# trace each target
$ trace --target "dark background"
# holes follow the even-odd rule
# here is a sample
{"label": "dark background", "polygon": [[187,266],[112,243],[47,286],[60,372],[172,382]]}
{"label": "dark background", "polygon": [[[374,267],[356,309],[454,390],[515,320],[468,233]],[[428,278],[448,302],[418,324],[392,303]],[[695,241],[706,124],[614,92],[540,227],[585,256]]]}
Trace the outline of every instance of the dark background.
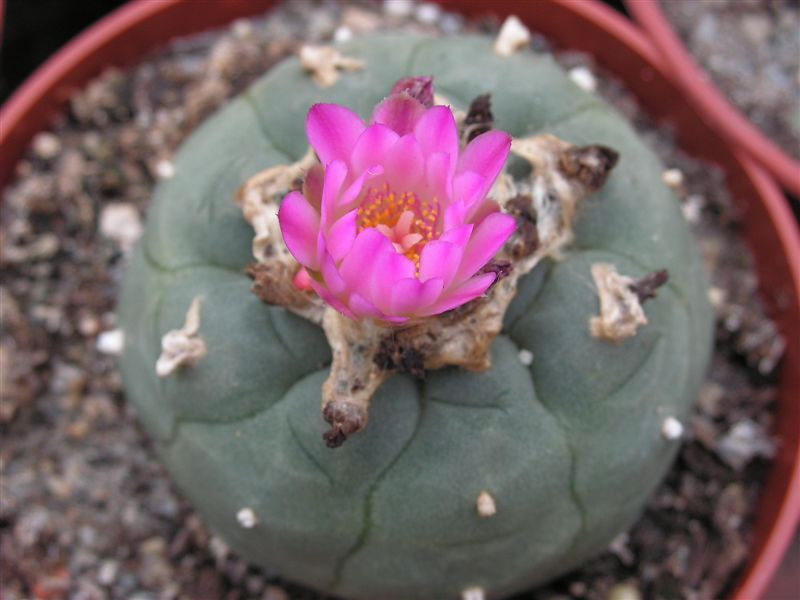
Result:
{"label": "dark background", "polygon": [[[0,54],[0,104],[4,101],[27,77],[53,53],[87,27],[125,2],[125,0],[6,0]],[[605,0],[608,4],[622,11],[621,0]],[[154,3],[161,0],[147,0]],[[536,0],[518,0],[523,2]],[[185,0],[190,2],[199,0]]]}

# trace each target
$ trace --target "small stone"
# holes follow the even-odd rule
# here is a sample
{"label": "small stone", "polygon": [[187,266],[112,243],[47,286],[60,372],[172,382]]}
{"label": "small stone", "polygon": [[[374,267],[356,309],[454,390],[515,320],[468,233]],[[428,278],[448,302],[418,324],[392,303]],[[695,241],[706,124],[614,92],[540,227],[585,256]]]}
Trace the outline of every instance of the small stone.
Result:
{"label": "small stone", "polygon": [[51,258],[57,254],[60,248],[60,242],[57,236],[51,233],[46,233],[37,237],[30,243],[26,245],[13,245],[3,246],[2,251],[2,257],[5,262],[13,264],[18,264],[41,259],[47,259]]}
{"label": "small stone", "polygon": [[707,293],[708,298],[713,307],[718,310],[723,307],[727,298],[727,292],[722,288],[711,286]]}
{"label": "small stone", "polygon": [[409,17],[414,12],[414,2],[411,0],[385,0],[383,6],[384,13],[390,17],[403,18]]}
{"label": "small stone", "polygon": [[462,600],[485,600],[486,596],[485,592],[483,588],[476,586],[475,586],[464,589],[462,592]]}
{"label": "small stone", "polygon": [[155,172],[158,177],[162,179],[169,179],[175,176],[176,170],[174,165],[171,161],[166,159],[161,159],[155,166]]}
{"label": "small stone", "polygon": [[624,565],[628,566],[633,565],[635,561],[635,557],[629,547],[629,535],[626,533],[622,533],[614,538],[608,548],[620,561]]}
{"label": "small stone", "polygon": [[33,151],[38,157],[47,160],[54,158],[60,153],[62,146],[58,137],[50,132],[42,132],[35,136],[32,143]]}
{"label": "small stone", "polygon": [[769,438],[763,426],[749,419],[745,419],[735,424],[718,442],[717,449],[720,458],[736,470],[741,470],[756,457],[771,458],[775,455],[776,448],[773,440]]}
{"label": "small stone", "polygon": [[266,587],[262,596],[262,600],[290,600],[290,595],[282,588],[274,585],[270,585]]}
{"label": "small stone", "polygon": [[99,332],[100,326],[100,321],[93,315],[83,315],[78,319],[77,329],[79,333],[85,337],[93,337]]}
{"label": "small stone", "polygon": [[685,179],[682,170],[675,168],[665,170],[662,172],[662,181],[668,186],[674,189],[679,189],[683,184]]}
{"label": "small stone", "polygon": [[525,366],[530,366],[534,359],[534,354],[529,350],[524,348],[519,350],[518,356],[521,363]]}
{"label": "small stone", "polygon": [[639,591],[633,584],[627,583],[620,583],[613,586],[609,591],[608,596],[608,600],[641,600],[642,597]]}
{"label": "small stone", "polygon": [[348,41],[353,38],[353,31],[349,27],[345,26],[340,26],[334,31],[334,35],[333,37],[335,42],[340,43]]}
{"label": "small stone", "polygon": [[672,416],[668,416],[662,423],[661,432],[663,437],[668,440],[676,440],[681,438],[684,432],[684,426],[679,420]]}
{"label": "small stone", "polygon": [[582,90],[588,92],[594,92],[597,87],[597,81],[595,76],[591,70],[585,66],[578,66],[571,69],[568,74],[571,80]]}
{"label": "small stone", "polygon": [[462,21],[461,16],[450,13],[445,13],[441,19],[439,25],[443,32],[448,35],[453,35],[461,31],[462,27]]}
{"label": "small stone", "polygon": [[104,560],[99,567],[97,576],[99,584],[106,586],[113,584],[117,577],[119,570],[119,563],[113,560]]}
{"label": "small stone", "polygon": [[243,528],[247,529],[251,529],[257,524],[258,520],[256,515],[251,508],[246,507],[238,510],[236,517],[238,522]]}
{"label": "small stone", "polygon": [[96,348],[100,353],[115,356],[121,355],[124,348],[124,333],[122,329],[117,328],[112,330],[103,332],[97,337]]}
{"label": "small stone", "polygon": [[482,517],[490,517],[496,514],[497,511],[495,499],[493,497],[488,491],[485,490],[480,492],[477,498],[476,505],[478,514]]}
{"label": "small stone", "polygon": [[134,205],[129,203],[114,203],[105,206],[100,215],[100,224],[99,228],[101,235],[118,243],[121,249],[125,252],[130,251],[141,236],[143,229],[139,213]]}
{"label": "small stone", "polygon": [[416,19],[421,23],[428,25],[434,25],[439,19],[441,15],[441,8],[436,4],[429,2],[418,5],[414,13]]}
{"label": "small stone", "polygon": [[531,34],[527,27],[514,15],[510,15],[505,20],[494,43],[494,52],[501,56],[511,56],[518,50],[527,45],[531,39]]}
{"label": "small stone", "polygon": [[703,197],[696,194],[692,194],[687,197],[685,201],[680,205],[685,218],[689,223],[696,224],[700,221],[700,218],[705,201]]}
{"label": "small stone", "polygon": [[234,36],[239,39],[246,39],[250,37],[254,34],[255,30],[251,21],[244,19],[238,19],[231,25],[231,31]]}
{"label": "small stone", "polygon": [[574,597],[582,597],[586,595],[587,590],[587,586],[585,582],[579,581],[573,581],[569,586],[569,590],[570,594]]}

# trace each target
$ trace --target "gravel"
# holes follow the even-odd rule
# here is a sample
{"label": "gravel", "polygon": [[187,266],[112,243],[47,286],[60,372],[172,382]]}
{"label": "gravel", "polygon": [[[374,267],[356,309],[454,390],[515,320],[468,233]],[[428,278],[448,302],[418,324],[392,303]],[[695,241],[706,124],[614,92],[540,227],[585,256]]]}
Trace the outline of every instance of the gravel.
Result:
{"label": "gravel", "polygon": [[661,7],[692,54],[730,101],[770,138],[792,157],[800,158],[800,2],[796,0],[662,0]]}

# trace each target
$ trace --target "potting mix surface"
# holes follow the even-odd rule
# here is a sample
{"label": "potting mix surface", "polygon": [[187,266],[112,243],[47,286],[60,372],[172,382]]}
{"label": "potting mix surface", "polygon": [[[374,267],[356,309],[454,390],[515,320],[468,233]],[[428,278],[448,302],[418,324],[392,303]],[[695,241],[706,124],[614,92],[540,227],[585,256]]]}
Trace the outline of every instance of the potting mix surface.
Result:
{"label": "potting mix surface", "polygon": [[[500,23],[489,21],[469,24],[431,4],[286,3],[264,18],[237,22],[225,30],[183,39],[128,71],[107,70],[72,98],[65,116],[52,130],[36,136],[2,202],[0,382],[0,430],[1,434],[0,579],[6,600],[29,598],[120,599],[189,598],[320,599],[324,596],[283,582],[275,574],[248,565],[208,532],[190,506],[176,493],[123,394],[115,356],[120,340],[115,328],[115,302],[128,251],[139,235],[153,185],[171,175],[170,155],[195,126],[282,58],[297,51],[300,41],[321,42],[389,28],[447,34],[469,29],[494,35]],[[677,190],[686,216],[699,237],[712,282],[710,297],[718,312],[714,361],[691,422],[685,424],[686,441],[674,466],[637,524],[585,567],[521,598],[715,598],[730,591],[748,558],[755,507],[775,445],[770,435],[776,398],[775,373],[784,346],[758,300],[751,257],[737,236],[737,220],[721,173],[676,151],[669,131],[652,126],[620,83],[602,74],[585,55],[558,52],[557,57],[583,87],[591,87],[626,114],[669,166],[664,179]],[[534,50],[551,52],[547,39],[534,35]]]}
{"label": "potting mix surface", "polygon": [[688,0],[661,0],[662,10],[694,57],[729,100],[745,114],[751,121],[788,154],[796,159],[800,157],[800,3],[795,0],[718,0],[710,1]]}

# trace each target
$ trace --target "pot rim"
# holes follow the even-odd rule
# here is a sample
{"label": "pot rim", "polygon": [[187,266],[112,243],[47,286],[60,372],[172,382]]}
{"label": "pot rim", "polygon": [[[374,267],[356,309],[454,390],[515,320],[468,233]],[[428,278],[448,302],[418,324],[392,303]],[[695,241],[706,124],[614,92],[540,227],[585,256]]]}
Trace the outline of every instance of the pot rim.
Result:
{"label": "pot rim", "polygon": [[[219,0],[213,12],[192,10],[184,0],[132,0],[87,29],[60,50],[26,80],[0,110],[0,144],[5,150],[0,156],[0,191],[12,179],[15,166],[34,135],[46,127],[67,101],[71,90],[83,85],[108,65],[122,66],[141,58],[141,54],[167,42],[172,38],[226,25],[235,19],[263,12],[274,4],[274,0]],[[467,14],[493,12],[501,16],[515,13],[534,27],[543,23],[557,29],[545,31],[560,44],[591,52],[611,72],[625,71],[631,79],[629,89],[639,86],[636,95],[644,107],[651,108],[639,95],[642,83],[661,77],[666,85],[672,85],[665,65],[647,39],[625,18],[594,0],[550,0],[548,4],[533,6],[511,0],[436,0],[445,7]],[[787,442],[779,455],[782,471],[788,472],[788,482],[777,478],[779,464],[775,464],[763,495],[778,496],[769,503],[762,501],[758,514],[762,540],[750,562],[735,594],[737,600],[748,600],[761,596],[785,554],[800,516],[800,434],[792,421],[800,422],[800,405],[793,399],[800,387],[800,344],[789,338],[782,376],[780,411],[791,416],[778,421]],[[720,144],[712,144],[711,159],[727,165],[730,175],[738,174],[761,201],[758,205],[767,228],[786,260],[783,276],[789,285],[792,296],[787,314],[791,326],[800,331],[800,237],[785,199],[770,178],[749,160]],[[694,107],[687,106],[690,119],[676,124],[702,129],[707,128]],[[595,32],[592,40],[585,39],[588,30]],[[715,133],[707,130],[706,135],[714,141]],[[768,503],[774,520],[764,510]],[[628,50],[629,55],[620,55],[619,49]],[[562,27],[567,18],[570,27]]]}
{"label": "pot rim", "polygon": [[724,135],[734,145],[742,148],[747,154],[778,179],[782,186],[800,199],[800,163],[780,148],[753,124],[739,109],[732,105],[693,57],[661,10],[657,0],[624,0],[626,8],[649,37],[662,56],[670,71],[669,75],[681,86],[684,92],[706,119]]}

